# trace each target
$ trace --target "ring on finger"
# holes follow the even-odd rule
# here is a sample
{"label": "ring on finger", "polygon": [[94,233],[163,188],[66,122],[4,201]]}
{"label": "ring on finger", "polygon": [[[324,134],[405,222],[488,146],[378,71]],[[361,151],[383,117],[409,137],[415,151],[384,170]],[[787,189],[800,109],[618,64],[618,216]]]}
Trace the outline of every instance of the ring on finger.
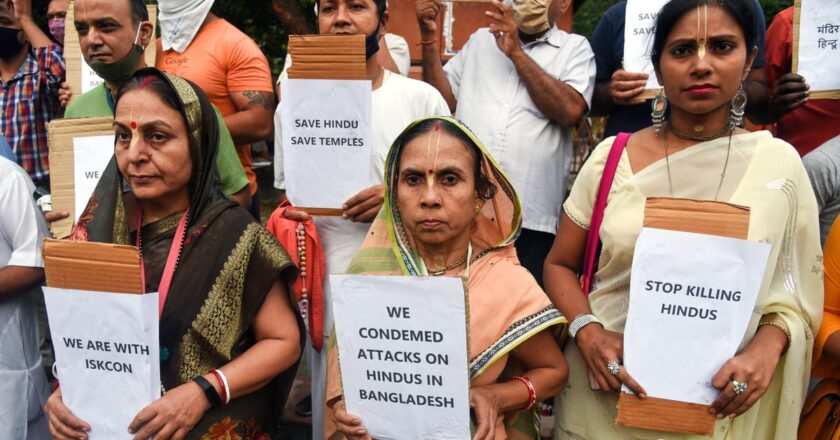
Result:
{"label": "ring on finger", "polygon": [[733,386],[733,390],[736,396],[740,395],[741,394],[747,390],[748,386],[748,385],[746,381],[742,382],[736,381],[738,380],[734,380],[731,382]]}
{"label": "ring on finger", "polygon": [[607,369],[609,373],[613,376],[617,377],[619,375],[620,369],[620,365],[618,361],[614,360],[609,360],[607,363]]}

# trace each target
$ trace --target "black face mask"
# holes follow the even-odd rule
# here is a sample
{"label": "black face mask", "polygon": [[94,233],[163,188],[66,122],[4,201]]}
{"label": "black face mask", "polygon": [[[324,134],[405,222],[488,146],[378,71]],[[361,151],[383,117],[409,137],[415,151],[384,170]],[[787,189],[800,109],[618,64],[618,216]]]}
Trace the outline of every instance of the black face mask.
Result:
{"label": "black face mask", "polygon": [[18,39],[18,33],[23,31],[20,29],[16,29],[4,27],[0,27],[0,58],[5,58],[19,53],[23,45]]}
{"label": "black face mask", "polygon": [[373,56],[379,51],[380,47],[378,43],[379,37],[380,25],[378,25],[375,31],[370,35],[366,36],[365,45],[366,43],[366,59],[369,59]]}

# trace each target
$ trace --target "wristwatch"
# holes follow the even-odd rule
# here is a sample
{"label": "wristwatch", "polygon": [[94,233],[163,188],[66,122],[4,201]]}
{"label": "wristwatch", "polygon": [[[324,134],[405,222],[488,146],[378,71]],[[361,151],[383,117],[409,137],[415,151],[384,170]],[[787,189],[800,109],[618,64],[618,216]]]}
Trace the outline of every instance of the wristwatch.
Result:
{"label": "wristwatch", "polygon": [[594,315],[590,313],[582,314],[574,318],[569,325],[568,332],[571,338],[574,340],[578,331],[587,325],[592,323],[596,323],[603,326],[600,320]]}

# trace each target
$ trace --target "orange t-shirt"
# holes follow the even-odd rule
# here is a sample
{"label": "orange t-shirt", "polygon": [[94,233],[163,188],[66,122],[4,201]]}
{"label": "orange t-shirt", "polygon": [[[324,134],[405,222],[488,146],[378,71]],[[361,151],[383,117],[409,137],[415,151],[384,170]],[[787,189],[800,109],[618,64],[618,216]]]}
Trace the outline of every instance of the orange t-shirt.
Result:
{"label": "orange t-shirt", "polygon": [[840,218],[833,225],[824,246],[824,292],[825,298],[823,319],[818,333],[815,338],[814,344],[812,377],[827,377],[840,378],[840,362],[822,356],[824,347],[829,337],[840,329]]}
{"label": "orange t-shirt", "polygon": [[[157,42],[157,51],[156,68],[186,78],[199,86],[225,117],[238,111],[230,95],[233,92],[256,91],[273,93],[272,78],[267,60],[257,45],[245,34],[224,19],[218,19],[201,28],[185,52],[180,54],[173,50],[163,52],[160,38]],[[251,144],[236,145],[238,155],[249,180],[251,195],[255,193],[257,188],[256,177],[252,169]]]}

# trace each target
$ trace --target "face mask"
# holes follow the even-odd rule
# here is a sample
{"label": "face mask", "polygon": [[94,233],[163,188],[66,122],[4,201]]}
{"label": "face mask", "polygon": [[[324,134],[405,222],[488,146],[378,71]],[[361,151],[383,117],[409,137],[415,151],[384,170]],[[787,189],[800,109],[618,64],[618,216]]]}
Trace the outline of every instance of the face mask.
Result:
{"label": "face mask", "polygon": [[17,29],[2,27],[0,27],[0,58],[5,58],[19,53],[23,45],[18,38],[18,34],[22,29]]}
{"label": "face mask", "polygon": [[545,31],[549,28],[549,23],[548,12],[551,0],[513,0],[512,3],[513,14],[519,30],[525,34],[532,35],[539,34]]}
{"label": "face mask", "polygon": [[379,34],[380,26],[378,25],[375,31],[370,35],[366,37],[365,41],[366,47],[366,59],[369,59],[373,56],[379,51],[380,47],[378,42],[379,38]]}
{"label": "face mask", "polygon": [[50,33],[56,38],[59,43],[63,45],[65,33],[65,20],[61,18],[56,18],[48,20],[48,25]]}
{"label": "face mask", "polygon": [[96,60],[91,61],[89,65],[101,78],[110,83],[120,83],[130,78],[137,69],[138,64],[145,49],[137,44],[139,36],[140,26],[138,26],[137,34],[132,48],[126,56],[116,62],[110,63],[106,63]]}

